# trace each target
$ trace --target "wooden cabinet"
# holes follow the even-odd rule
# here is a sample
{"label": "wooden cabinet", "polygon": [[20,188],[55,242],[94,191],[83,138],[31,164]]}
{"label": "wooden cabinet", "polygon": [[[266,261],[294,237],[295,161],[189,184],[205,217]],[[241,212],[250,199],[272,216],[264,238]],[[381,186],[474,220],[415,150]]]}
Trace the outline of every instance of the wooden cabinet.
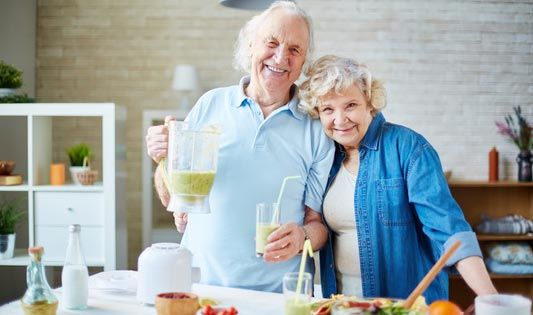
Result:
{"label": "wooden cabinet", "polygon": [[[80,224],[82,228],[81,237],[82,248],[88,266],[103,267],[106,271],[126,267],[127,239],[124,197],[126,175],[125,170],[125,147],[121,133],[125,120],[125,112],[113,104],[41,104],[1,104],[0,109],[0,159],[12,159],[17,161],[15,172],[23,176],[24,184],[15,186],[0,186],[0,197],[8,199],[19,198],[26,203],[27,214],[25,223],[17,231],[17,238],[15,255],[12,259],[0,260],[0,265],[22,266],[28,264],[27,246],[41,245],[45,247],[44,263],[49,266],[63,266],[68,239],[68,224]],[[49,166],[60,156],[65,159],[65,147],[58,147],[58,143],[82,142],[87,133],[94,134],[97,156],[94,167],[99,171],[99,180],[94,185],[86,186],[73,184],[68,181],[69,176],[68,165],[66,165],[67,184],[60,186],[49,186]],[[56,125],[69,126],[70,132],[55,131]],[[85,132],[79,125],[86,126]]]}
{"label": "wooden cabinet", "polygon": [[[461,207],[467,220],[474,229],[481,221],[483,215],[493,218],[497,218],[510,214],[518,214],[530,219],[533,219],[533,183],[522,183],[511,181],[500,181],[491,183],[482,181],[451,181],[449,184],[452,194]],[[508,275],[491,273],[491,278],[499,292],[519,294],[529,297],[533,296],[533,275]],[[460,276],[451,276],[450,281],[450,299],[464,308],[474,301],[475,295],[468,287]],[[525,241],[533,245],[533,235],[486,235],[478,234],[478,239],[483,252],[486,258],[486,246],[495,242]]]}

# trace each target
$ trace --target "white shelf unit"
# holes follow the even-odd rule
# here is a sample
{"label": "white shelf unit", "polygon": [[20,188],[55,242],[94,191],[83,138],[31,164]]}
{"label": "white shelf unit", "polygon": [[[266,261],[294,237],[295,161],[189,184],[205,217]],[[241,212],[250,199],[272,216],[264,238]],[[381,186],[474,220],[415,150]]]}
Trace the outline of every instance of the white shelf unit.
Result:
{"label": "white shelf unit", "polygon": [[[43,260],[46,265],[55,266],[63,266],[68,236],[68,224],[80,224],[82,228],[81,240],[87,266],[102,267],[106,270],[125,269],[127,265],[127,236],[124,201],[124,189],[126,177],[125,168],[125,154],[117,154],[118,150],[125,151],[116,126],[121,126],[125,120],[125,110],[110,103],[38,103],[36,104],[1,104],[0,109],[0,122],[16,121],[16,128],[23,130],[19,123],[25,122],[27,133],[6,135],[0,133],[0,144],[10,143],[10,149],[18,151],[19,156],[26,154],[24,158],[20,158],[24,183],[16,186],[0,186],[0,193],[5,195],[10,193],[27,194],[28,246],[42,245],[45,249]],[[66,184],[62,186],[49,186],[49,167],[52,162],[52,149],[53,145],[52,124],[53,117],[94,117],[101,119],[102,171],[99,175],[101,181],[89,186]],[[0,265],[13,266],[28,264],[27,248],[16,248],[13,259],[0,260]],[[65,178],[70,177],[67,164]],[[26,151],[20,146],[25,143]]]}

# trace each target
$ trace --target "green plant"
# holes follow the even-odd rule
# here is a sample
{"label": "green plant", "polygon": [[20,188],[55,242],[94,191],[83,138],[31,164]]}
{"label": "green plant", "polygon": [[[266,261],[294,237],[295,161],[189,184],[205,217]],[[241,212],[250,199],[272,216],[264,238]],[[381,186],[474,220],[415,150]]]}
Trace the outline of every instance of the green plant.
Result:
{"label": "green plant", "polygon": [[15,94],[9,95],[2,97],[0,97],[0,103],[33,103],[34,101],[34,99],[30,97],[25,93],[23,94]]}
{"label": "green plant", "polygon": [[90,159],[92,153],[90,148],[87,144],[81,143],[77,145],[75,145],[67,149],[67,154],[68,154],[71,166],[84,166],[84,160],[85,158]]}
{"label": "green plant", "polygon": [[4,61],[0,60],[0,88],[7,88],[14,89],[18,88],[22,86],[22,72],[11,65],[4,63]]}
{"label": "green plant", "polygon": [[23,217],[25,213],[22,209],[21,204],[20,206],[21,201],[20,199],[10,200],[3,200],[0,204],[0,235],[7,235],[15,233],[15,229],[18,222]]}

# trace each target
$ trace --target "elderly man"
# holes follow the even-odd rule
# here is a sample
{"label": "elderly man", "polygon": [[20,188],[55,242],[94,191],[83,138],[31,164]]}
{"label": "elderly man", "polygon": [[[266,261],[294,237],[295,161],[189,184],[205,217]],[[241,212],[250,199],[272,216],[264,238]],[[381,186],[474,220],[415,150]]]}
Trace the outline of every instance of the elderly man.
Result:
{"label": "elderly man", "polygon": [[[321,204],[334,151],[333,143],[322,132],[320,123],[298,110],[299,100],[295,82],[299,77],[312,47],[312,30],[309,17],[291,1],[278,1],[265,11],[251,19],[240,32],[235,53],[235,65],[249,72],[249,76],[242,78],[239,85],[211,90],[201,97],[186,119],[192,129],[198,130],[210,124],[217,124],[222,128],[217,174],[209,198],[211,214],[175,214],[178,231],[186,230],[182,243],[192,251],[195,257],[195,264],[201,267],[203,283],[276,292],[280,292],[283,275],[287,272],[297,271],[300,259],[297,255],[302,248],[305,239],[309,238],[314,249],[322,247],[328,237],[321,219]],[[255,209],[257,203],[275,201],[284,177],[299,174],[300,179],[290,182],[281,201],[281,227],[270,235],[262,257],[255,256]],[[166,155],[168,130],[163,126],[150,127],[146,137],[148,153],[156,162]],[[161,181],[160,169],[156,173],[156,186],[164,204],[168,202],[168,193]],[[309,263],[306,270],[313,271],[313,264]]]}

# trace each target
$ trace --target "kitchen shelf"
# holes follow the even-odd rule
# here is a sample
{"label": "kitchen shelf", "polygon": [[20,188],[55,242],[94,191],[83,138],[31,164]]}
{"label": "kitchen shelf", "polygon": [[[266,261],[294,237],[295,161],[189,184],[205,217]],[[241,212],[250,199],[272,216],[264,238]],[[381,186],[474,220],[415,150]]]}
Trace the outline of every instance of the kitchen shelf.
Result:
{"label": "kitchen shelf", "polygon": [[479,242],[484,241],[533,241],[533,234],[521,235],[506,235],[486,234],[477,234],[477,238]]}
{"label": "kitchen shelf", "polygon": [[30,190],[28,185],[27,182],[23,182],[22,184],[18,185],[0,186],[0,191],[22,191],[22,192]]}
{"label": "kitchen shelf", "polygon": [[83,185],[69,184],[58,186],[47,185],[43,185],[33,186],[32,190],[37,191],[74,191],[78,192],[89,191],[103,191],[103,187],[102,182],[97,182],[92,185]]}
{"label": "kitchen shelf", "polygon": [[[500,218],[512,214],[520,215],[526,218],[533,218],[533,183],[505,180],[494,182],[475,180],[452,180],[448,182],[451,193],[461,208],[468,223],[475,229],[484,218]],[[533,274],[520,275],[514,274],[503,274],[489,273],[497,291],[526,296],[533,296]],[[475,297],[473,291],[469,288],[461,277],[457,275],[452,275],[449,288],[450,299],[463,308],[469,307]],[[524,241],[533,244],[533,234],[523,235],[509,235],[483,234],[479,233],[477,237],[482,251],[486,254],[487,247],[492,241],[505,242]]]}
{"label": "kitchen shelf", "polygon": [[[127,257],[127,235],[124,197],[125,177],[123,173],[125,165],[125,154],[117,154],[125,151],[122,123],[126,121],[125,111],[111,103],[32,103],[30,104],[1,104],[0,109],[0,129],[4,132],[0,139],[0,149],[7,159],[16,161],[15,173],[20,174],[25,181],[22,185],[12,186],[0,186],[0,197],[8,199],[20,198],[24,200],[23,207],[27,214],[26,224],[18,227],[15,257],[0,261],[0,266],[16,266],[27,265],[29,261],[27,250],[29,246],[43,246],[45,251],[43,258],[44,265],[59,266],[64,265],[65,253],[68,243],[68,225],[79,224],[83,227],[81,235],[84,255],[88,266],[103,267],[105,271],[125,268]],[[60,186],[50,186],[50,164],[67,160],[65,150],[70,145],[91,140],[95,154],[94,167],[99,173],[99,181],[92,185],[79,185],[69,182]],[[69,179],[69,170],[66,162],[65,178]]]}
{"label": "kitchen shelf", "polygon": [[[511,280],[524,279],[533,279],[533,274],[503,274],[489,273],[490,278],[493,279],[507,279]],[[458,274],[454,274],[449,276],[450,279],[455,280],[462,280],[462,277]]]}
{"label": "kitchen shelf", "polygon": [[476,187],[493,187],[504,188],[509,187],[507,188],[520,187],[533,187],[533,182],[522,182],[506,180],[499,181],[493,182],[484,181],[468,180],[451,180],[447,182],[450,187],[457,188],[465,187],[466,188],[471,187],[475,188]]}
{"label": "kitchen shelf", "polygon": [[28,265],[29,261],[28,250],[26,249],[16,249],[14,250],[14,254],[13,258],[0,260],[0,266],[21,266]]}

